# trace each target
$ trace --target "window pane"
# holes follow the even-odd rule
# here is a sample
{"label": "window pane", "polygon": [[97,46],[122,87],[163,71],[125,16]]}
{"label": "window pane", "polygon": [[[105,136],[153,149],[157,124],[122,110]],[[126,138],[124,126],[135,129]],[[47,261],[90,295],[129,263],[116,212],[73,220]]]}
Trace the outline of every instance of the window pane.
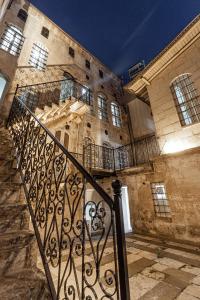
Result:
{"label": "window pane", "polygon": [[171,86],[171,90],[173,95],[180,121],[182,126],[187,125],[189,125],[200,121],[200,99],[191,79],[191,75],[189,74],[184,74],[175,79]]}
{"label": "window pane", "polygon": [[38,44],[34,44],[32,49],[31,54],[29,61],[29,64],[34,67],[40,70],[44,70],[46,66],[48,56],[48,52],[46,48],[44,48],[41,44],[37,43]]}
{"label": "window pane", "polygon": [[3,34],[0,41],[0,48],[6,51],[15,56],[18,56],[20,53],[24,42],[24,38],[21,31],[19,29],[12,25],[8,25]]}

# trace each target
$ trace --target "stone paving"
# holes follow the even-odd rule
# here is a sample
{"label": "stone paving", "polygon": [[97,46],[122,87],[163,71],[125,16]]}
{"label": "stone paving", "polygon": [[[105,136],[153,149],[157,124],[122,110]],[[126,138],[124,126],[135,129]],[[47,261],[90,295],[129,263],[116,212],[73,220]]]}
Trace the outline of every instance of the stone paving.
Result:
{"label": "stone paving", "polygon": [[[131,300],[170,300],[174,299],[181,300],[196,300],[200,299],[200,248],[189,245],[158,239],[143,235],[131,234],[126,237],[127,245],[127,252]],[[110,243],[108,241],[107,245],[101,266],[106,269],[113,263],[113,249]],[[86,254],[90,257],[89,250],[86,246]],[[81,275],[81,266],[78,271]],[[55,279],[58,276],[54,273]]]}

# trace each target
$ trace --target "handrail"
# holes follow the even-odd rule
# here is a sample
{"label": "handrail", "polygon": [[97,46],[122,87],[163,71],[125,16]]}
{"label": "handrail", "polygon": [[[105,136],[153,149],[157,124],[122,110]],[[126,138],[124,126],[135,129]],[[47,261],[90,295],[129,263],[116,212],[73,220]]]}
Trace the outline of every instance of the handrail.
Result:
{"label": "handrail", "polygon": [[113,201],[112,199],[102,188],[94,179],[86,169],[76,160],[73,156],[60,142],[51,132],[50,130],[43,125],[40,121],[25,104],[19,99],[18,100],[30,114],[36,121],[40,126],[40,127],[44,129],[48,135],[62,151],[70,160],[76,167],[84,176],[88,181],[98,192],[101,196],[107,203],[112,209],[113,206]]}
{"label": "handrail", "polygon": [[[76,159],[59,141],[37,118],[34,113],[15,95],[8,121],[8,125],[14,144],[18,166],[21,176],[27,202],[45,271],[51,294],[52,300],[71,299],[83,300],[88,299],[103,299],[130,300],[124,230],[120,183],[116,182],[113,186],[114,194],[114,201],[101,187]],[[113,248],[113,259],[105,269],[103,262],[106,254],[105,250],[107,246]],[[92,197],[87,194],[88,184],[93,187],[96,194]],[[56,278],[52,278],[54,273],[58,273]]]}

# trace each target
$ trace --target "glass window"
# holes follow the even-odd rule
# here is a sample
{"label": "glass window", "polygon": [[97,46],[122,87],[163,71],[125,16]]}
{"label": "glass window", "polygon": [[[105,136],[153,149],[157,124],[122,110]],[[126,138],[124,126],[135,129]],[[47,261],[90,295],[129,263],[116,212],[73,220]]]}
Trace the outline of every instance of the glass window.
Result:
{"label": "glass window", "polygon": [[189,125],[196,123],[200,121],[200,98],[196,89],[195,88],[191,78],[191,74],[183,74],[178,77],[173,81],[171,85],[171,89],[176,106],[176,107],[180,121],[182,126]]}
{"label": "glass window", "polygon": [[40,70],[44,70],[46,67],[46,65],[48,57],[48,51],[44,46],[39,43],[34,43],[33,47],[32,48],[31,55],[29,60],[29,64],[34,67]]}
{"label": "glass window", "polygon": [[107,103],[105,97],[101,95],[99,95],[98,98],[98,113],[99,119],[107,121],[108,119],[107,107]]}
{"label": "glass window", "polygon": [[121,127],[121,116],[120,109],[118,105],[116,103],[112,102],[111,105],[112,121],[114,126],[119,127]]}
{"label": "glass window", "polygon": [[24,42],[24,38],[21,30],[12,25],[8,25],[3,34],[0,41],[0,48],[6,51],[15,56],[18,56],[20,53]]}
{"label": "glass window", "polygon": [[164,183],[151,183],[151,188],[153,197],[155,212],[157,216],[162,217],[171,217],[171,214],[168,200]]}
{"label": "glass window", "polygon": [[49,35],[49,31],[46,27],[42,27],[41,35],[45,36],[44,37],[48,39]]}
{"label": "glass window", "polygon": [[19,17],[17,18],[20,18],[23,22],[27,22],[26,21],[28,17],[28,15],[26,11],[22,9],[20,9],[17,16]]}

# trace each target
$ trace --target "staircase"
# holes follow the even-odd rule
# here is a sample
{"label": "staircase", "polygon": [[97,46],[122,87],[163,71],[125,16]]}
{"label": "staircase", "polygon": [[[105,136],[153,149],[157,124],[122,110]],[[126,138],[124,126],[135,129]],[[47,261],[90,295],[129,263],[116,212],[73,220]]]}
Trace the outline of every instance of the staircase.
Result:
{"label": "staircase", "polygon": [[23,193],[19,175],[16,168],[12,144],[8,131],[2,126],[0,128],[0,244],[0,300],[7,300],[21,299],[26,300],[38,300],[51,299],[47,286],[45,277],[42,272],[37,269],[36,264],[38,255],[36,242],[34,233],[29,228],[30,219],[29,214]]}
{"label": "staircase", "polygon": [[88,105],[80,101],[78,101],[74,98],[72,96],[72,98],[57,104],[52,103],[52,105],[50,106],[45,105],[43,109],[39,108],[36,109],[35,114],[40,121],[47,126],[56,121],[61,121],[64,119],[65,123],[74,122],[77,124],[80,124],[85,113],[89,112],[90,109]]}

